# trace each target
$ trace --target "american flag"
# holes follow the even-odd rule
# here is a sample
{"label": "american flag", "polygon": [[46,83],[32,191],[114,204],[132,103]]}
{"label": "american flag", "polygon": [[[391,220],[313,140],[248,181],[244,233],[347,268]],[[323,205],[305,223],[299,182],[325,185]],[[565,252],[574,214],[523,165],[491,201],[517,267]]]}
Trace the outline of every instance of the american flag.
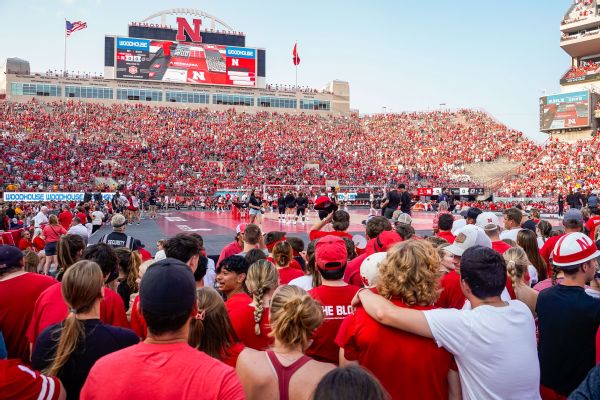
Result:
{"label": "american flag", "polygon": [[87,28],[87,23],[83,21],[78,21],[71,23],[70,21],[66,21],[66,35],[69,36],[74,32],[80,30]]}

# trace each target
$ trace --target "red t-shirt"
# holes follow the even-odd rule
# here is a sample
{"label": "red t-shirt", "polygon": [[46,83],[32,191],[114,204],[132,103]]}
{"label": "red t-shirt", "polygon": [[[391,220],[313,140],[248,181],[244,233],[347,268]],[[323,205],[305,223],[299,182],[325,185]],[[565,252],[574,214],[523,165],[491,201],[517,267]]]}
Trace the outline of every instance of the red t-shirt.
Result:
{"label": "red t-shirt", "polygon": [[600,216],[597,215],[592,217],[586,222],[586,227],[589,232],[589,235],[594,241],[596,229],[600,223]]}
{"label": "red t-shirt", "polygon": [[[395,329],[379,324],[366,313],[363,308],[359,307],[355,314],[348,316],[341,326],[335,342],[344,349],[346,360],[358,360],[359,364],[373,373],[378,379],[393,399],[441,399],[448,398],[448,382],[447,377],[453,361],[452,355],[444,349],[437,346],[434,340]],[[400,299],[391,299],[395,305],[401,307],[407,307]],[[414,306],[411,309],[428,310],[433,308]]]}
{"label": "red t-shirt", "polygon": [[505,242],[501,240],[497,241],[493,241],[492,244],[492,249],[496,251],[501,254],[504,254],[507,250],[511,248],[511,246]]}
{"label": "red t-shirt", "polygon": [[139,302],[139,294],[134,300],[131,311],[131,316],[130,325],[132,330],[143,340],[147,337],[147,326],[144,319],[140,309]]}
{"label": "red t-shirt", "polygon": [[450,271],[441,277],[440,284],[442,291],[438,299],[435,304],[435,308],[449,308],[462,309],[466,299],[460,285],[460,275],[455,271]]}
{"label": "red t-shirt", "polygon": [[241,252],[242,252],[243,248],[236,242],[238,241],[234,241],[223,248],[220,254],[216,267],[218,269],[220,262],[229,257],[237,254]]}
{"label": "red t-shirt", "polygon": [[22,364],[21,360],[15,359],[9,360],[0,360],[0,393],[2,398],[7,399],[34,400],[34,399],[55,400],[59,398],[60,394],[60,380],[56,377],[48,377]]}
{"label": "red t-shirt", "polygon": [[[68,315],[68,308],[62,296],[62,287],[60,283],[56,283],[40,294],[36,302],[27,332],[27,338],[29,342],[35,345],[36,340],[40,333],[49,326],[63,321]],[[100,318],[102,322],[111,325],[125,328],[129,328],[122,298],[115,292],[111,289],[105,287],[105,296],[100,305]]]}
{"label": "red t-shirt", "polygon": [[227,365],[228,365],[234,368],[236,367],[237,361],[238,358],[240,353],[244,350],[245,346],[241,343],[237,342],[239,343],[235,343],[230,347],[229,351],[229,355],[223,354],[221,356],[221,361]]}
{"label": "red t-shirt", "polygon": [[244,400],[244,392],[234,369],[196,349],[186,343],[158,344],[141,343],[102,357],[95,363],[88,376],[80,395],[81,400],[92,399],[123,398],[131,400],[166,399],[176,397],[182,399],[211,399]]}
{"label": "red t-shirt", "polygon": [[80,220],[82,225],[83,224],[85,225],[87,222],[87,217],[85,212],[79,212],[75,214]]}
{"label": "red t-shirt", "polygon": [[23,237],[24,238],[21,238],[18,245],[19,249],[23,251],[31,249],[33,246],[31,240],[27,239]]}
{"label": "red t-shirt", "polygon": [[300,270],[290,266],[282,268],[278,268],[278,270],[280,278],[280,285],[287,285],[291,280],[304,276],[304,273]]}
{"label": "red t-shirt", "polygon": [[437,234],[437,236],[444,239],[450,244],[454,243],[456,236],[451,233],[453,232],[447,231],[439,231]]}
{"label": "red t-shirt", "polygon": [[369,255],[373,254],[373,252],[369,251],[369,246],[367,246],[367,251],[353,259],[348,262],[344,274],[344,281],[347,283],[359,288],[363,286],[362,279],[360,273],[360,267],[362,263]]}
{"label": "red t-shirt", "polygon": [[352,285],[338,287],[321,285],[307,292],[322,305],[323,311],[325,317],[323,323],[314,333],[312,337],[313,341],[311,345],[306,351],[307,355],[319,361],[332,363],[337,365],[339,362],[339,348],[335,343],[335,338],[341,324],[346,317],[352,313],[351,301],[358,290],[358,288]]}
{"label": "red t-shirt", "polygon": [[260,323],[260,335],[256,335],[255,328],[255,322],[254,315],[255,307],[251,306],[252,300],[246,293],[238,293],[230,298],[225,303],[233,328],[239,340],[247,347],[259,350],[265,350],[273,343],[273,339],[268,336],[271,330],[269,323],[269,308],[264,307]]}
{"label": "red t-shirt", "polygon": [[329,231],[311,230],[309,233],[309,237],[310,241],[316,240],[322,237],[324,237],[330,235],[352,239],[352,235],[348,234],[347,232],[341,231]]}
{"label": "red t-shirt", "polygon": [[42,232],[45,238],[45,242],[47,243],[51,243],[58,242],[61,236],[67,233],[65,229],[60,225],[56,226],[53,226],[49,224],[46,224],[42,230]]}
{"label": "red t-shirt", "polygon": [[540,254],[545,261],[548,266],[549,271],[547,272],[550,277],[552,274],[552,269],[550,261],[550,256],[555,246],[558,241],[563,235],[558,236],[553,236],[548,238],[543,245],[540,250]]}
{"label": "red t-shirt", "polygon": [[[299,271],[303,271],[301,266],[297,260],[296,259],[292,259],[289,264],[288,266],[291,268],[301,270]],[[266,260],[272,263],[275,264],[274,260],[272,256],[268,256]]]}
{"label": "red t-shirt", "polygon": [[54,279],[47,276],[30,273],[26,273],[0,282],[0,331],[2,331],[8,352],[8,359],[14,359],[19,358],[28,365],[30,358],[29,344],[26,335],[28,324],[31,319],[36,301],[40,294],[57,282]]}
{"label": "red t-shirt", "polygon": [[58,220],[61,226],[67,230],[69,229],[72,221],[73,217],[72,213],[68,211],[62,211],[58,216]]}

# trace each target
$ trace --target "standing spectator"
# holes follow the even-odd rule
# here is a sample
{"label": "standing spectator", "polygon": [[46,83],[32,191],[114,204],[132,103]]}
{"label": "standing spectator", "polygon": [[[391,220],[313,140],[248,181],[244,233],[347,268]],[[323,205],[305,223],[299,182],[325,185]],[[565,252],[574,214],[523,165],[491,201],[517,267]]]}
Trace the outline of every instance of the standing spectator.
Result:
{"label": "standing spectator", "polygon": [[[124,233],[127,227],[127,219],[121,214],[115,214],[110,221],[114,231],[101,237],[99,241],[101,243],[105,243],[114,248],[121,247],[125,247],[131,250],[137,250],[136,239]],[[123,196],[120,197],[124,198]]]}
{"label": "standing spectator", "polygon": [[247,224],[244,230],[243,241],[243,247],[241,252],[236,254],[243,257],[247,254],[247,252],[255,248],[259,248],[261,243],[262,235],[261,229],[258,225],[252,224]]}
{"label": "standing spectator", "polygon": [[244,257],[236,255],[223,260],[217,272],[216,283],[216,288],[224,294],[227,299],[225,303],[228,311],[239,303],[246,305],[250,303],[251,299],[245,291],[244,281],[245,282],[249,267]]}
{"label": "standing spectator", "polygon": [[236,335],[245,346],[251,348],[258,350],[266,350],[272,343],[272,339],[269,335],[271,331],[268,317],[272,295],[279,284],[279,273],[273,264],[265,260],[260,260],[251,265],[245,282],[252,301],[246,304],[242,302],[230,303],[228,310]]}
{"label": "standing spectator", "polygon": [[532,230],[524,229],[517,234],[517,243],[525,252],[529,261],[528,270],[530,285],[533,286],[538,282],[544,280],[548,277],[548,266],[543,259],[540,254],[537,242],[537,236]]}
{"label": "standing spectator", "polygon": [[32,355],[32,366],[36,369],[53,376],[60,378],[69,394],[69,398],[79,398],[79,394],[91,368],[96,361],[105,355],[129,346],[136,344],[139,340],[136,334],[131,330],[105,325],[100,320],[100,304],[103,297],[103,276],[100,268],[96,263],[89,261],[79,261],[70,267],[64,275],[62,282],[62,295],[70,311],[66,319],[62,322],[46,328],[37,339],[34,351]]}
{"label": "standing spectator", "polygon": [[121,246],[121,248],[114,249],[118,259],[118,266],[117,291],[124,303],[126,314],[129,310],[131,295],[139,291],[137,280],[139,272],[139,268],[142,262],[141,257],[135,252]]}
{"label": "standing spectator", "polygon": [[[567,233],[582,232],[584,224],[583,216],[580,210],[574,209],[569,209],[564,215],[562,223],[564,227],[564,233],[559,235],[549,237],[540,250],[540,253],[546,263],[550,266],[550,256],[557,243],[563,235]],[[550,269],[548,275],[553,274]]]}
{"label": "standing spectator", "polygon": [[253,189],[250,194],[249,203],[250,225],[255,223],[259,225],[262,223],[261,200],[256,193],[256,189]]}
{"label": "standing spectator", "polygon": [[296,220],[296,222],[301,215],[301,223],[304,225],[306,218],[305,214],[309,204],[308,197],[302,192],[300,192],[297,198]]}
{"label": "standing spectator", "polygon": [[437,233],[438,229],[438,225],[439,217],[443,214],[451,214],[448,210],[448,205],[447,201],[443,200],[441,200],[442,196],[446,197],[443,193],[440,197],[440,198],[437,211],[435,215],[434,216],[432,225],[433,233]]}
{"label": "standing spectator", "polygon": [[[350,315],[344,322],[338,334],[336,341],[343,351],[344,360],[340,359],[343,364],[348,360],[355,360],[374,374],[394,399],[447,399],[451,390],[458,390],[460,386],[457,373],[451,370],[452,356],[448,351],[439,348],[433,340],[421,337],[417,334],[384,328],[360,306],[354,315]],[[378,293],[390,299],[395,308],[422,313],[416,310],[430,310],[438,296],[437,287],[440,275],[438,254],[428,242],[411,240],[394,247],[380,266],[380,278],[377,285]]]}
{"label": "standing spectator", "polygon": [[507,264],[507,272],[511,280],[513,289],[516,295],[516,299],[521,301],[529,307],[533,315],[536,316],[535,308],[538,296],[538,292],[531,288],[530,284],[525,279],[527,271],[530,266],[530,262],[525,251],[519,247],[515,247],[507,250],[503,255],[504,258]]}
{"label": "standing spectator", "polygon": [[[309,233],[309,240],[315,240],[324,236],[333,235],[352,239],[352,235],[347,233],[350,223],[350,216],[347,211],[339,210],[328,215],[314,225]],[[333,231],[324,231],[322,230],[328,223],[332,224]]]}
{"label": "standing spectator", "polygon": [[174,396],[180,399],[226,399],[236,400],[244,398],[242,389],[234,370],[202,352],[195,349],[188,345],[190,320],[197,315],[197,299],[194,277],[188,266],[177,260],[167,258],[155,263],[146,271],[140,286],[140,303],[142,312],[148,327],[148,337],[144,342],[110,354],[97,361],[89,373],[81,394],[81,399],[108,398],[170,398]]}
{"label": "standing spectator", "polygon": [[87,245],[89,238],[88,231],[86,227],[76,215],[72,220],[71,226],[66,233],[68,234],[81,236],[84,241]]}
{"label": "standing spectator", "polygon": [[377,379],[363,369],[355,366],[351,366],[344,368],[337,368],[327,373],[319,383],[315,391],[313,399],[316,400],[387,400],[388,396]]}
{"label": "standing spectator", "polygon": [[395,306],[392,302],[367,290],[359,291],[355,300],[360,302],[367,313],[380,323],[421,336],[434,339],[436,343],[454,355],[460,375],[463,399],[482,399],[493,398],[502,399],[539,400],[539,368],[536,351],[535,323],[531,312],[523,302],[516,300],[503,301],[500,296],[506,284],[506,264],[501,255],[492,249],[476,246],[465,251],[461,259],[460,270],[464,293],[473,307],[469,310],[441,309],[423,311]]}
{"label": "standing spectator", "polygon": [[456,236],[452,232],[452,226],[454,221],[454,217],[448,213],[442,213],[439,217],[437,227],[438,225],[438,230],[436,235],[441,238],[444,239],[450,244],[454,243]]}
{"label": "standing spectator", "polygon": [[558,215],[559,217],[563,216],[564,210],[564,205],[565,201],[564,197],[562,193],[559,193],[557,203],[558,201]]}
{"label": "standing spectator", "polygon": [[335,367],[330,364],[323,363],[313,360],[304,354],[312,334],[322,324],[323,318],[321,306],[308,295],[304,290],[296,286],[286,285],[276,291],[271,301],[270,317],[272,332],[275,341],[273,347],[265,352],[247,349],[240,354],[236,369],[244,388],[247,400],[264,399],[306,399],[311,397],[318,383],[325,374]]}
{"label": "standing spectator", "polygon": [[506,251],[512,247],[504,241],[500,239],[500,232],[499,221],[496,216],[495,222],[489,223],[483,226],[483,228],[485,233],[489,238],[491,242],[492,249],[502,254]]}
{"label": "standing spectator", "polygon": [[406,214],[411,215],[412,202],[410,193],[407,191],[406,186],[405,184],[400,184],[399,186],[400,198],[400,210],[401,212]]}
{"label": "standing spectator", "polygon": [[40,230],[41,231],[43,225],[47,224],[49,222],[48,218],[48,214],[49,210],[47,206],[42,206],[39,211],[35,216],[33,219],[34,221],[34,226],[36,230]]}
{"label": "standing spectator", "polygon": [[293,254],[292,249],[289,243],[285,241],[276,244],[273,250],[273,261],[278,270],[280,278],[280,285],[287,285],[292,280],[304,276],[304,272],[300,269],[289,266],[293,260]]}
{"label": "standing spectator", "polygon": [[26,335],[27,327],[32,316],[36,299],[46,289],[57,282],[49,277],[23,271],[23,254],[17,247],[6,245],[0,245],[0,305],[0,330],[4,337],[8,354],[8,359],[19,359],[28,365],[30,358],[30,350]]}
{"label": "standing spectator", "polygon": [[321,277],[321,285],[309,291],[309,295],[319,302],[323,308],[324,322],[315,332],[312,337],[312,343],[306,351],[307,355],[319,361],[327,362],[335,364],[339,364],[339,349],[335,342],[335,337],[344,318],[351,314],[351,301],[358,290],[357,286],[349,285],[343,281],[344,273],[347,263],[347,249],[343,239],[335,236],[325,236],[317,241],[315,249],[315,261],[317,270]]}
{"label": "standing spectator", "polygon": [[200,253],[202,245],[198,238],[190,234],[181,233],[165,241],[164,246],[166,258],[174,258],[186,264],[191,269],[192,273],[196,271],[201,254]]}
{"label": "standing spectator", "polygon": [[73,215],[68,205],[69,204],[65,204],[62,209],[63,210],[58,216],[59,223],[67,230],[71,227],[71,223],[73,218]]}
{"label": "standing spectator", "polygon": [[237,337],[228,314],[222,298],[216,290],[209,287],[197,289],[198,301],[198,310],[199,318],[191,320],[190,333],[188,341],[189,345],[226,364],[235,368],[239,354],[244,349],[244,345],[238,341]]}
{"label": "standing spectator", "polygon": [[516,241],[518,232],[522,229],[521,224],[523,217],[522,211],[516,208],[510,208],[504,211],[504,226],[505,230],[501,232],[499,236],[501,240],[510,239]]}
{"label": "standing spectator", "polygon": [[42,230],[41,239],[45,240],[45,248],[44,248],[46,259],[43,268],[43,274],[48,275],[51,264],[57,265],[57,244],[61,236],[68,232],[58,223],[58,218],[54,215],[50,215],[49,222]]}
{"label": "standing spectator", "polygon": [[92,234],[102,227],[104,219],[104,214],[97,206],[94,211],[92,213]]}
{"label": "standing spectator", "polygon": [[593,241],[582,233],[568,233],[559,240],[552,253],[552,263],[564,273],[564,279],[558,284],[540,292],[536,307],[539,324],[539,337],[538,350],[541,374],[542,396],[568,396],[584,379],[589,371],[595,364],[595,340],[600,322],[600,300],[587,295],[585,291],[586,283],[592,280],[598,267],[597,257],[600,256],[600,252]]}
{"label": "standing spectator", "polygon": [[220,265],[221,261],[231,256],[242,252],[244,244],[244,235],[247,224],[241,223],[236,226],[236,235],[234,241],[225,246],[221,251],[219,258],[216,265],[216,269],[218,269]]}

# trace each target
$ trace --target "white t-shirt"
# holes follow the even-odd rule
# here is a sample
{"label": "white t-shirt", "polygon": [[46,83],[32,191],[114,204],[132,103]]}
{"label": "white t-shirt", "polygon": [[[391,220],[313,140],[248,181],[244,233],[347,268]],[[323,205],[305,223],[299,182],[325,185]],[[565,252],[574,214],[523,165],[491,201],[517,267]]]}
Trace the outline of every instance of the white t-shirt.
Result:
{"label": "white t-shirt", "polygon": [[35,228],[40,228],[42,224],[46,224],[49,223],[48,217],[41,211],[40,211],[35,215],[34,220]]}
{"label": "white t-shirt", "polygon": [[205,275],[203,279],[204,287],[208,287],[213,288],[214,286],[216,276],[215,263],[211,258],[208,258],[207,266],[207,270]]}
{"label": "white t-shirt", "polygon": [[438,347],[443,347],[454,355],[458,366],[464,400],[492,399],[497,400],[515,399],[522,400],[540,400],[539,387],[540,375],[535,332],[535,323],[531,312],[525,304],[517,300],[510,300],[505,308],[482,305],[472,310],[438,309],[423,311]]}
{"label": "white t-shirt", "polygon": [[517,236],[518,232],[522,230],[522,228],[515,228],[517,229],[504,230],[500,233],[499,238],[500,236],[500,240],[509,239],[513,239],[516,243],[517,239]]}
{"label": "white t-shirt", "polygon": [[72,226],[71,226],[67,232],[67,234],[79,235],[80,236],[87,242],[89,238],[88,230],[85,225],[79,224],[78,225]]}
{"label": "white t-shirt", "polygon": [[92,214],[92,225],[101,225],[104,217],[104,214],[100,211],[94,211]]}
{"label": "white t-shirt", "polygon": [[305,275],[291,280],[288,284],[290,285],[294,285],[303,289],[306,291],[313,289],[313,277],[309,275]]}

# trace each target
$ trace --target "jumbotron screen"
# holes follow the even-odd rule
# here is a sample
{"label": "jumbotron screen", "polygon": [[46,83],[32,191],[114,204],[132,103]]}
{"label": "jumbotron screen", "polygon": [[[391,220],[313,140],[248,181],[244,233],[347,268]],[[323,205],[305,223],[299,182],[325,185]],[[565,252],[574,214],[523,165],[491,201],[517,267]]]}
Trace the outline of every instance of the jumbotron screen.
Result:
{"label": "jumbotron screen", "polygon": [[195,43],[186,43],[133,38],[124,38],[118,37],[116,42],[115,55],[116,79],[129,79],[198,84],[210,84],[252,87],[256,86],[256,49],[241,47]]}
{"label": "jumbotron screen", "polygon": [[586,127],[590,125],[590,103],[588,90],[576,92],[548,96],[540,98],[540,131]]}

